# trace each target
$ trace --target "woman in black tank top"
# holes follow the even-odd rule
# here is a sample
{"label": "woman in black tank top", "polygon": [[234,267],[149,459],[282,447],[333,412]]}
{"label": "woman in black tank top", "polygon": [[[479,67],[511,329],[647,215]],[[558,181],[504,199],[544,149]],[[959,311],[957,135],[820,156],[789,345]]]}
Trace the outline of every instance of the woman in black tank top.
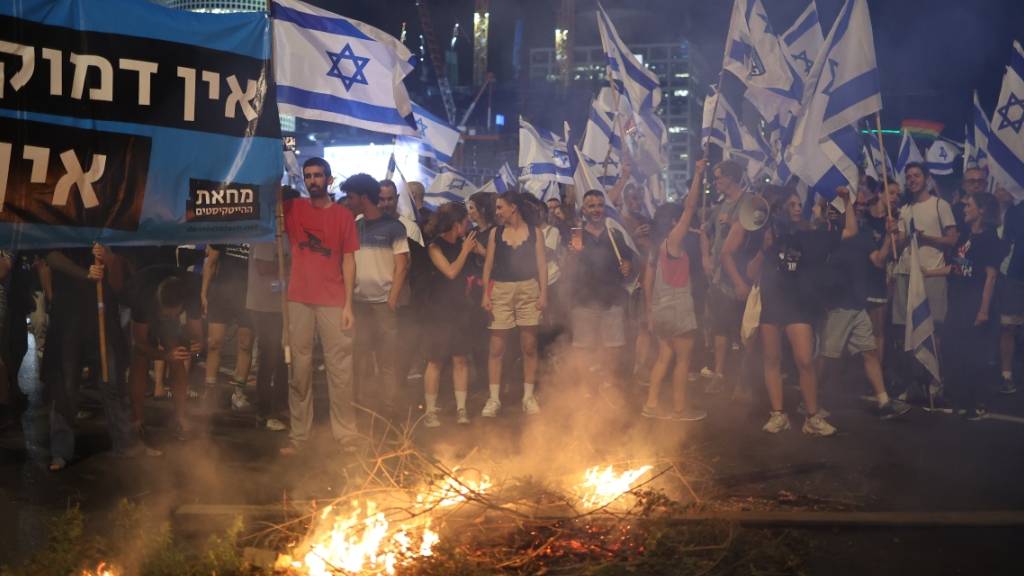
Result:
{"label": "woman in black tank top", "polygon": [[543,239],[536,222],[537,215],[524,194],[509,192],[497,199],[497,213],[500,226],[492,231],[488,242],[483,277],[485,289],[482,306],[491,313],[491,332],[488,365],[490,396],[482,413],[485,417],[495,417],[501,405],[499,397],[503,357],[508,330],[519,327],[523,360],[524,388],[522,407],[525,413],[532,415],[540,411],[533,393],[537,370],[537,331],[541,314],[547,303],[547,265]]}

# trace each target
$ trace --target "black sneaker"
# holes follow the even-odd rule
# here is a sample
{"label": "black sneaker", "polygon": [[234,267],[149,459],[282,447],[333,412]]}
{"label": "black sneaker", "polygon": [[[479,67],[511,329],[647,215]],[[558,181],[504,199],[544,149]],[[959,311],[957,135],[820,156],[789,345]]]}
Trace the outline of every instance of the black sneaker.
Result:
{"label": "black sneaker", "polygon": [[898,399],[891,399],[886,404],[879,407],[878,410],[878,415],[881,420],[889,420],[903,415],[909,412],[912,409],[910,405]]}
{"label": "black sneaker", "polygon": [[999,393],[1005,395],[1011,395],[1016,393],[1017,389],[1012,379],[1008,379],[1004,378],[1001,385],[999,389]]}

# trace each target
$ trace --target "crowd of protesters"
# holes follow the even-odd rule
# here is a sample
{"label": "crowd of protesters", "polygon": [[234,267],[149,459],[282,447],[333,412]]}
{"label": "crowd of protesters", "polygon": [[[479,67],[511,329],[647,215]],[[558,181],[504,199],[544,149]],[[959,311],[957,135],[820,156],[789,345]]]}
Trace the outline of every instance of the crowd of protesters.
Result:
{"label": "crowd of protesters", "polygon": [[[50,468],[57,472],[73,460],[81,383],[96,381],[114,452],[127,457],[160,455],[147,441],[147,397],[173,403],[172,431],[185,440],[191,434],[189,401],[207,399],[257,414],[266,430],[289,433],[282,455],[299,453],[312,437],[315,372],[326,372],[330,434],[346,451],[360,448],[360,421],[366,413],[438,428],[445,420],[439,391],[450,377],[457,425],[498,416],[513,396],[526,417],[541,417],[544,395],[556,387],[575,386],[583,396],[647,385],[638,414],[646,418],[696,422],[708,416],[687,393],[699,380],[706,395],[730,393],[733,401],[748,402],[763,383],[770,409],[763,431],[777,434],[791,427],[783,397],[787,376],[799,387],[804,433],[826,437],[836,432],[819,400],[819,385],[837,382],[838,360],[855,356],[878,417],[888,420],[909,412],[912,403],[981,420],[990,393],[1015,394],[1013,367],[1024,307],[1024,207],[999,188],[989,194],[987,173],[970,167],[957,194],[942,198],[924,165],[911,163],[905,169],[905,188],[863,177],[857,190],[839,189],[833,202],[807,200],[791,188],[747,183],[743,166],[727,159],[712,168],[699,160],[684,201],[663,203],[650,215],[627,169],[609,192],[570,190],[542,201],[527,192],[475,193],[465,201],[427,207],[422,184],[408,183],[415,213],[400,215],[396,183],[359,173],[340,183],[341,200],[330,195],[334,179],[328,162],[312,157],[302,167],[307,197],[286,186],[282,193],[284,241],[237,246],[71,249],[3,255],[0,403],[9,424],[27,404],[17,380],[31,331],[39,358],[40,406],[49,416]],[[943,377],[936,379],[903,350],[914,237]],[[233,371],[221,369],[227,341],[234,342]],[[107,354],[101,362],[96,335],[103,321]],[[671,381],[671,408],[661,407],[665,380]],[[754,206],[766,206],[757,225],[746,223]],[[104,301],[96,314],[97,284],[103,284]],[[256,356],[254,408],[249,381]],[[191,372],[202,372],[204,385],[192,386]]]}

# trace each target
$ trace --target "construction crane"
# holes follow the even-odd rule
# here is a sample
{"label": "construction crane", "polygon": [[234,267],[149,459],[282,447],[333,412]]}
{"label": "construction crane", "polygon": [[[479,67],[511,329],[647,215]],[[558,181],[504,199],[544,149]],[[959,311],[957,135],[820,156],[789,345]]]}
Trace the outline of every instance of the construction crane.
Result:
{"label": "construction crane", "polygon": [[449,124],[454,125],[456,121],[456,110],[451,88],[445,70],[445,64],[443,54],[435,33],[429,8],[426,0],[417,0],[416,4],[418,11],[431,62],[435,72]]}

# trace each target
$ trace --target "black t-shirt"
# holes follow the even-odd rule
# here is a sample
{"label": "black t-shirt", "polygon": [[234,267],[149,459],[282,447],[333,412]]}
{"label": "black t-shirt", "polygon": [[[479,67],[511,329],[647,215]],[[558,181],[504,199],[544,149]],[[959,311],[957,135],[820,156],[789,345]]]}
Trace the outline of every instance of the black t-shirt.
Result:
{"label": "black t-shirt", "polygon": [[[867,273],[867,280],[866,284],[867,296],[870,300],[881,302],[887,299],[888,291],[885,267],[880,268],[869,262]],[[878,249],[887,241],[886,216],[876,217],[868,215],[860,228],[862,230],[867,229],[871,236],[873,242],[871,252]]]}
{"label": "black t-shirt", "polygon": [[[827,283],[828,269],[827,265],[833,252],[838,248],[840,233],[835,231],[817,230],[798,230],[777,234],[766,255],[765,261],[762,267],[762,295],[770,294],[774,297],[780,297],[791,303],[814,313],[824,309],[829,297],[823,285]],[[766,298],[762,306],[769,305]]]}
{"label": "black t-shirt", "polygon": [[[583,249],[577,257],[574,282],[576,292],[575,305],[608,308],[614,305],[622,305],[628,298],[628,293],[623,285],[623,279],[616,254],[606,228],[596,237],[585,229],[582,234]],[[621,232],[614,230],[616,244],[624,260],[635,261],[635,255],[628,246]]]}
{"label": "black t-shirt", "polygon": [[218,263],[216,275],[212,280],[219,284],[232,284],[247,281],[249,250],[249,245],[210,244],[210,247],[219,253]]}
{"label": "black t-shirt", "polygon": [[1006,277],[1024,282],[1024,202],[1023,202],[1009,208],[1004,215],[1003,241],[1013,250],[1007,270]]}
{"label": "black t-shirt", "polygon": [[823,287],[829,294],[827,307],[855,310],[865,309],[869,294],[869,283],[872,270],[876,269],[869,259],[870,254],[875,248],[875,241],[870,229],[861,228],[856,236],[840,241],[838,248],[829,260],[827,278]]}
{"label": "black t-shirt", "polygon": [[176,277],[185,283],[186,291],[184,310],[188,318],[197,319],[201,317],[201,305],[200,300],[201,280],[197,274],[191,273],[172,266],[158,265],[140,270],[130,281],[125,291],[133,322],[151,324],[160,322],[160,308],[157,299],[157,291],[160,284],[167,278]]}
{"label": "black t-shirt", "polygon": [[[993,230],[987,230],[979,234],[967,232],[961,234],[951,260],[949,279],[949,308],[947,324],[957,326],[972,326],[980,307],[987,275],[986,267],[998,268],[1006,254],[1006,246],[997,236]],[[989,318],[994,317],[994,311],[990,309]]]}
{"label": "black t-shirt", "polygon": [[[429,315],[434,318],[445,318],[466,313],[467,308],[470,304],[467,294],[467,270],[465,264],[454,279],[449,279],[435,266],[431,265],[431,272],[429,277],[430,295]],[[438,236],[433,240],[432,245],[437,246],[450,264],[458,260],[464,240],[460,239],[453,244]]]}

